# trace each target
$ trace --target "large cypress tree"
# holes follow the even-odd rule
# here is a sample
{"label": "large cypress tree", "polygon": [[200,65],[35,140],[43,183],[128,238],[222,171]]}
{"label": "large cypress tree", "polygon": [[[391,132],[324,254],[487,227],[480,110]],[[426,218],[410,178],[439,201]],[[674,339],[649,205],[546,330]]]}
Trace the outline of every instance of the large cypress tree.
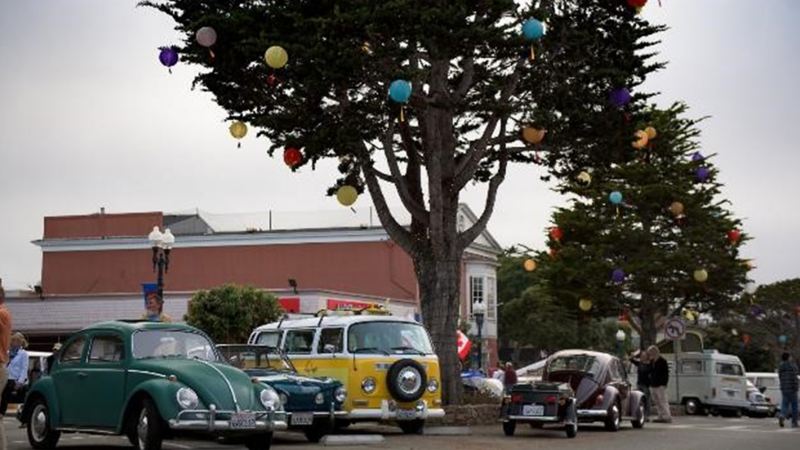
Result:
{"label": "large cypress tree", "polygon": [[[389,236],[411,256],[419,283],[423,319],[433,339],[441,363],[445,403],[459,402],[461,395],[456,350],[461,258],[463,251],[486,227],[509,161],[533,162],[536,150],[560,154],[587,153],[597,157],[589,141],[603,133],[591,129],[597,112],[608,108],[608,93],[616,87],[636,85],[642,73],[655,69],[648,62],[646,37],[659,30],[635,16],[635,10],[624,0],[545,0],[521,3],[510,0],[271,1],[245,2],[229,0],[169,0],[162,2],[144,2],[173,17],[185,39],[179,50],[182,60],[203,67],[195,82],[211,92],[233,120],[240,120],[256,128],[269,142],[269,154],[288,145],[302,149],[302,160],[292,170],[326,157],[339,157],[341,177],[333,182],[329,195],[345,185],[368,190],[379,217]],[[460,191],[472,182],[487,183],[485,206],[476,223],[463,231],[456,227]],[[411,216],[411,227],[402,227],[390,209],[383,191],[394,188]],[[543,146],[518,145],[522,126],[544,126],[550,130]],[[391,81],[408,80],[414,90],[404,105],[390,101],[387,94]],[[531,18],[548,23],[548,35],[532,42],[521,35],[521,25]],[[280,69],[269,68],[261,58],[271,46],[281,46],[288,52],[289,63]],[[197,44],[194,34],[202,27],[213,27],[218,38],[210,50]],[[537,130],[528,130],[528,141],[537,141]]]}

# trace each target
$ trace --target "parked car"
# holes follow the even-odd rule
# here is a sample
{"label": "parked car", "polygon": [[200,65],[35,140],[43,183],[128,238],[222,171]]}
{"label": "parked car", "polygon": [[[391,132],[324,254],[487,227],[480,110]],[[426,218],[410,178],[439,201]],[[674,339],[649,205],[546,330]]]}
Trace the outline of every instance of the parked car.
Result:
{"label": "parked car", "polygon": [[66,341],[50,371],[31,387],[17,418],[26,426],[29,444],[37,450],[55,448],[63,431],[126,435],[137,450],[159,450],[163,440],[187,432],[206,434],[215,437],[242,438],[250,450],[267,450],[271,444],[273,430],[286,428],[285,416],[278,393],[269,386],[253,380],[244,372],[223,362],[212,341],[202,331],[186,325],[165,323],[112,321],[95,324],[80,331]]}
{"label": "parked car", "polygon": [[579,422],[603,422],[608,431],[618,431],[623,420],[630,420],[634,428],[643,428],[645,421],[645,398],[642,392],[632,387],[625,369],[619,358],[607,353],[585,350],[564,350],[555,353],[548,358],[542,376],[542,382],[559,384],[565,382],[574,393],[576,405],[576,414]]}
{"label": "parked car", "polygon": [[578,433],[577,399],[569,383],[525,382],[513,386],[509,396],[504,399],[501,408],[501,416],[502,424],[505,435],[510,436],[514,435],[517,423],[528,423],[533,427],[540,427],[554,425],[562,426],[567,436],[573,439]]}
{"label": "parked car", "polygon": [[750,403],[747,397],[746,379],[744,375],[744,367],[740,359],[734,355],[720,353],[715,350],[705,350],[701,352],[686,352],[680,353],[677,372],[675,364],[675,355],[662,355],[670,364],[670,381],[667,390],[670,403],[683,405],[686,414],[704,414],[738,416],[748,411]]}
{"label": "parked car", "polygon": [[311,378],[299,375],[292,363],[280,350],[272,346],[260,345],[218,345],[217,349],[230,364],[243,370],[249,375],[270,386],[277,392],[286,413],[289,429],[303,432],[309,441],[318,442],[325,434],[329,434],[333,429],[336,417],[346,414],[341,408],[347,397],[347,392],[340,381],[328,377],[318,378]]}
{"label": "parked car", "polygon": [[773,417],[776,413],[776,406],[770,402],[760,390],[749,380],[747,380],[747,395],[750,406],[748,407],[746,412],[749,417]]}
{"label": "parked car", "polygon": [[782,397],[780,387],[779,378],[777,372],[747,372],[746,375],[747,379],[766,397],[766,399],[776,407],[776,411],[780,411]]}

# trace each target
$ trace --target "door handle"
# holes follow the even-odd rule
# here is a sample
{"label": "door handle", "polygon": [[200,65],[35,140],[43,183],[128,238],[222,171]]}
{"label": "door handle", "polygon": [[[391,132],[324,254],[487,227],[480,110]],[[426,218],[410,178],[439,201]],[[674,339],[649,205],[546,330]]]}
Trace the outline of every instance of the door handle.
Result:
{"label": "door handle", "polygon": [[88,374],[85,372],[78,372],[77,374],[78,378],[83,379],[84,379],[88,377]]}

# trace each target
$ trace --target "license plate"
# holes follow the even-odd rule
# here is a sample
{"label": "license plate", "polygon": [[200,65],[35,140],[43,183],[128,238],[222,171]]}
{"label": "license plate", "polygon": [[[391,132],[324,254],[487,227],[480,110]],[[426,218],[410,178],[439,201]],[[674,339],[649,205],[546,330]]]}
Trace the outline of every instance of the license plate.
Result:
{"label": "license plate", "polygon": [[544,416],[544,405],[523,405],[523,416]]}
{"label": "license plate", "polygon": [[313,413],[292,413],[290,423],[292,425],[312,425],[313,421]]}
{"label": "license plate", "polygon": [[397,414],[396,416],[397,420],[412,420],[416,419],[417,414],[416,410],[397,409]]}
{"label": "license plate", "polygon": [[230,421],[230,428],[235,430],[250,429],[256,429],[256,414],[249,412],[242,412],[240,413],[232,414]]}

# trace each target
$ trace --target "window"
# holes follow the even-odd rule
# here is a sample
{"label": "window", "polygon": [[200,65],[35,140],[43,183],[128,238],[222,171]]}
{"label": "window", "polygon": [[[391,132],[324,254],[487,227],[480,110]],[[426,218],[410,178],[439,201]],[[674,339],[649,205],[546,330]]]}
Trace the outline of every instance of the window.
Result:
{"label": "window", "polygon": [[321,330],[317,353],[327,353],[324,348],[329,345],[333,347],[335,353],[339,353],[343,351],[343,329],[339,328],[331,328]]}
{"label": "window", "polygon": [[284,349],[286,353],[295,354],[310,354],[312,349],[313,340],[315,332],[314,330],[291,330],[287,331],[284,343]]}
{"label": "window", "polygon": [[348,351],[352,353],[369,354],[382,354],[386,355],[395,354],[423,355],[433,353],[433,349],[426,331],[421,325],[415,323],[374,321],[354,324],[349,328],[348,337]]}
{"label": "window", "polygon": [[256,340],[256,344],[266,345],[269,346],[278,347],[280,341],[281,331],[275,332],[264,332],[259,334]]}
{"label": "window", "polygon": [[469,311],[472,315],[472,305],[479,302],[483,302],[484,298],[484,294],[483,277],[469,277],[470,289],[470,309]]}
{"label": "window", "polygon": [[681,373],[684,374],[690,375],[703,374],[703,364],[701,360],[681,360]]}
{"label": "window", "polygon": [[737,364],[733,363],[716,363],[716,370],[718,374],[727,375],[732,375],[739,376],[743,375],[743,371],[741,366]]}
{"label": "window", "polygon": [[124,345],[121,339],[116,336],[95,336],[92,341],[89,358],[89,363],[108,362],[117,362],[123,360],[124,349]]}
{"label": "window", "polygon": [[486,314],[489,319],[496,319],[496,281],[494,277],[488,277],[487,280],[486,298],[487,300],[487,310]]}
{"label": "window", "polygon": [[612,381],[618,381],[622,380],[623,376],[622,375],[622,371],[618,361],[613,359],[609,367],[610,371],[610,376]]}
{"label": "window", "polygon": [[85,336],[80,336],[67,345],[62,351],[60,361],[63,363],[80,361],[82,354],[85,342]]}
{"label": "window", "polygon": [[218,361],[219,357],[215,345],[204,335],[190,331],[172,330],[146,330],[133,333],[132,350],[135,359],[153,358],[198,359],[208,361]]}

